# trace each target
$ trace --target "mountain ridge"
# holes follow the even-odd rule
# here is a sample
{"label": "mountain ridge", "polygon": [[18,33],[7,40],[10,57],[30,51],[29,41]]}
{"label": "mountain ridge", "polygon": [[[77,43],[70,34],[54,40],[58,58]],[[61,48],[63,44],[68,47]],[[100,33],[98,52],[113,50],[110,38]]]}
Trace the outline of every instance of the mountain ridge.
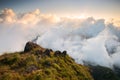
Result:
{"label": "mountain ridge", "polygon": [[25,51],[8,54],[5,54],[0,56],[0,80],[93,80],[92,76],[90,75],[88,67],[86,67],[82,65],[75,63],[74,59],[71,58],[67,53],[67,51],[62,51],[64,52],[58,51],[54,51],[51,49],[47,49],[43,48],[35,43],[31,42],[27,42],[24,50]]}
{"label": "mountain ridge", "polygon": [[31,42],[27,42],[25,46],[24,51],[11,53],[1,55],[0,58],[0,80],[120,80],[120,76],[119,78],[120,72],[120,67],[119,69],[116,65],[114,70],[111,69],[103,66],[99,66],[99,65],[94,66],[86,62],[87,63],[83,65],[79,64],[76,63],[75,60],[68,55],[67,51],[62,51],[64,52],[58,51],[54,51],[51,49],[47,49],[42,47],[35,43]]}

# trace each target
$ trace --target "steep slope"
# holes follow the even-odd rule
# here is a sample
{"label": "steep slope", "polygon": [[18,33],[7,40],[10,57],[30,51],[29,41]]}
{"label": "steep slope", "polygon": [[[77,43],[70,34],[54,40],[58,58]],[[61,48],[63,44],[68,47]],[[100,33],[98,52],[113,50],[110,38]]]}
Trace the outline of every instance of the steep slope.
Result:
{"label": "steep slope", "polygon": [[87,67],[77,64],[76,64],[72,58],[68,56],[66,51],[61,52],[59,51],[55,51],[55,52],[50,49],[46,49],[41,47],[34,43],[30,42],[28,42],[25,47],[25,50],[22,52],[18,52],[9,54],[5,54],[0,56],[0,80],[93,80],[92,76],[90,75],[89,70]]}
{"label": "steep slope", "polygon": [[115,73],[117,72],[112,70],[112,69],[106,67],[100,66],[94,66],[90,65],[89,67],[91,71],[90,70],[92,77],[93,75],[94,80],[120,80],[119,75],[119,73]]}

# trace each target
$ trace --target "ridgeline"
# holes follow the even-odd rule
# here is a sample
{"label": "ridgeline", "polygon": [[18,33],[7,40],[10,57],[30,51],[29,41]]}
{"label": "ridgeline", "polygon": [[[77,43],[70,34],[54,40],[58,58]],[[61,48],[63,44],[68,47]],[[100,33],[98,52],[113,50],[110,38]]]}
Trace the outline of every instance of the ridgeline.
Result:
{"label": "ridgeline", "polygon": [[25,47],[24,51],[20,52],[11,53],[7,53],[0,56],[0,80],[120,80],[120,68],[117,67],[116,66],[114,72],[112,69],[101,66],[95,66],[89,65],[85,66],[75,63],[74,59],[73,59],[68,55],[66,51],[60,52],[62,51],[54,51],[51,49],[47,49],[43,48],[40,46],[32,42],[27,42],[25,46]]}
{"label": "ridgeline", "polygon": [[0,80],[93,80],[92,76],[90,75],[89,68],[85,66],[75,63],[74,59],[70,58],[66,51],[61,52],[59,51],[54,51],[51,49],[47,49],[43,48],[36,44],[31,42],[28,42],[25,47],[24,51],[23,52],[19,52],[4,54],[0,56]]}

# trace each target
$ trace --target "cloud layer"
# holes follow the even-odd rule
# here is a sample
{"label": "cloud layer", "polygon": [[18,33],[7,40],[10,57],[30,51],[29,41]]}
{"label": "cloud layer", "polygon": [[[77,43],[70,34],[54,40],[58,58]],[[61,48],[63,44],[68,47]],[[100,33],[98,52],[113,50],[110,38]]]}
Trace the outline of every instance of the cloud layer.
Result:
{"label": "cloud layer", "polygon": [[36,41],[35,42],[42,46],[46,48],[50,48],[54,50],[62,50],[60,51],[66,50],[70,56],[74,58],[76,62],[83,64],[85,63],[83,62],[88,62],[94,65],[100,65],[110,67],[112,68],[114,64],[120,67],[119,56],[120,58],[120,28],[115,26],[111,23],[106,24],[104,19],[99,19],[97,20],[91,17],[84,19],[62,17],[62,18],[55,15],[49,14],[42,14],[39,9],[37,9],[34,11],[29,12],[20,14],[16,14],[12,9],[8,9],[6,8],[0,12],[0,53],[12,51],[18,51],[23,50],[24,46],[26,42],[34,39],[37,37],[38,37]]}

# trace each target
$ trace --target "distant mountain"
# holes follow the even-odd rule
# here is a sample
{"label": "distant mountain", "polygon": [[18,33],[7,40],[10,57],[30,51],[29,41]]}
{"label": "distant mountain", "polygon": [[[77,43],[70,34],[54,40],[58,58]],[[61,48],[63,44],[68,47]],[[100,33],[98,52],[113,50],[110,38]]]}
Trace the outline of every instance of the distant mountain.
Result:
{"label": "distant mountain", "polygon": [[119,77],[120,73],[117,73],[116,71],[117,69],[114,70],[114,71],[111,69],[106,67],[100,66],[91,66],[93,65],[89,66],[89,68],[91,71],[90,70],[92,77],[93,75],[94,80],[120,80],[120,75]]}
{"label": "distant mountain", "polygon": [[89,68],[85,66],[75,63],[75,62],[72,58],[68,56],[66,51],[61,52],[59,51],[52,51],[52,49],[47,49],[43,48],[36,44],[31,42],[28,42],[25,47],[24,51],[22,52],[18,52],[6,54],[1,55],[0,58],[0,80],[93,80],[92,76],[90,75]]}

